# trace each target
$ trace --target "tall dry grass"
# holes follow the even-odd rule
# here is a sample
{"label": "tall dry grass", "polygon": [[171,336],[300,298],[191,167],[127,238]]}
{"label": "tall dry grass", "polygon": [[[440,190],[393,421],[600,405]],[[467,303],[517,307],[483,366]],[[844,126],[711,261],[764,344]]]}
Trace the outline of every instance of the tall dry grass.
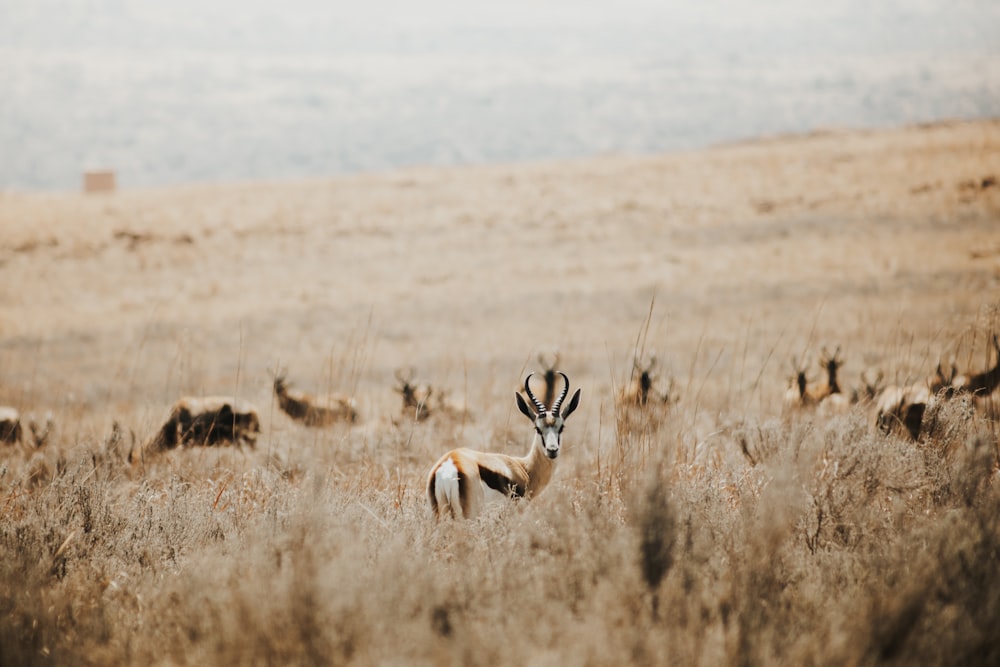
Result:
{"label": "tall dry grass", "polygon": [[[653,416],[586,394],[584,398],[605,405],[598,431],[569,422],[564,463],[553,487],[533,502],[500,507],[472,523],[433,522],[426,509],[423,488],[425,470],[441,451],[479,436],[513,452],[523,449],[530,430],[500,404],[462,425],[440,421],[398,425],[384,418],[319,433],[290,425],[263,435],[256,450],[193,449],[129,458],[144,437],[124,427],[74,440],[64,437],[39,451],[9,451],[0,465],[0,660],[5,665],[84,664],[528,664],[551,665],[664,664],[997,664],[1000,655],[1000,493],[996,428],[967,400],[954,400],[933,411],[929,434],[916,443],[876,432],[864,408],[834,419],[727,418],[708,438],[693,435],[705,412],[749,399],[726,392],[700,394]],[[349,359],[367,355],[361,349],[331,370],[343,378],[357,378]],[[495,395],[509,393],[496,379]]]}

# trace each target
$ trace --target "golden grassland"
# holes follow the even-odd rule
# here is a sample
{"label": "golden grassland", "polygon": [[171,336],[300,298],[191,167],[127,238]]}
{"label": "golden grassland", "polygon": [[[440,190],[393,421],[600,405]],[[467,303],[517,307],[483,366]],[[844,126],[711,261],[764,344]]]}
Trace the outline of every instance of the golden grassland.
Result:
{"label": "golden grassland", "polygon": [[[841,346],[847,388],[868,368],[881,368],[891,384],[918,381],[942,358],[974,371],[991,364],[989,335],[1000,326],[1000,122],[984,120],[877,131],[825,132],[653,157],[610,156],[573,162],[396,171],[307,182],[197,186],[109,195],[0,192],[0,402],[33,415],[52,414],[56,428],[42,449],[11,445],[0,451],[0,665],[12,664],[914,664],[998,664],[1000,658],[1000,482],[997,475],[998,429],[986,402],[957,399],[934,408],[917,443],[876,431],[866,404],[828,420],[809,414],[780,418],[791,357],[813,361],[823,346]],[[555,347],[583,403],[567,424],[556,480],[541,496],[465,523],[432,521],[424,497],[425,474],[438,456],[456,445],[522,454],[532,433],[511,396],[542,351]],[[175,399],[184,394],[233,394],[256,403],[263,427],[256,446],[144,451]],[[311,430],[285,417],[272,398],[270,372],[281,367],[301,389],[350,393],[362,413],[358,424]],[[472,417],[414,422],[401,414],[392,372],[405,365],[467,405]],[[614,403],[637,352],[658,354],[661,382],[672,376],[679,399],[666,410],[643,415]]]}

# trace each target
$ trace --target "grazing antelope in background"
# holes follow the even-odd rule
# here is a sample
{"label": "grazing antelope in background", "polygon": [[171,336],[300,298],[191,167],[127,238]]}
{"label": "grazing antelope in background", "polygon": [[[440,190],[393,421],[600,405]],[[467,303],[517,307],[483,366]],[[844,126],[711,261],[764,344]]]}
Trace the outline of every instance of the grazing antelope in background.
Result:
{"label": "grazing antelope in background", "polygon": [[397,381],[394,390],[402,396],[402,412],[404,417],[413,419],[418,422],[426,420],[430,415],[430,398],[434,391],[428,384],[418,384],[414,382],[415,369],[411,366],[405,369],[397,368],[394,373]]}
{"label": "grazing antelope in background", "polygon": [[173,406],[168,419],[150,445],[152,451],[170,449],[182,444],[211,446],[226,441],[238,444],[245,442],[254,447],[261,424],[256,409],[246,400],[225,396],[189,397],[180,398]]}
{"label": "grazing antelope in background", "polygon": [[553,348],[549,351],[544,350],[539,352],[537,356],[538,363],[544,372],[542,376],[545,384],[545,392],[542,399],[543,405],[551,405],[555,396],[557,376],[556,368],[559,364],[560,360],[560,354],[557,348]]}
{"label": "grazing antelope in background", "polygon": [[448,515],[467,519],[477,516],[486,502],[501,501],[511,497],[530,498],[538,495],[550,482],[560,450],[562,433],[565,421],[578,408],[581,392],[579,387],[563,410],[562,404],[570,388],[568,377],[559,371],[564,383],[562,390],[549,407],[536,397],[530,387],[531,373],[525,378],[524,391],[533,405],[528,404],[520,393],[514,392],[518,408],[534,424],[535,432],[529,452],[522,457],[462,448],[453,450],[441,457],[431,470],[427,482],[427,492],[432,512],[437,517]]}
{"label": "grazing antelope in background", "polygon": [[795,357],[791,358],[794,374],[790,380],[784,399],[785,414],[797,410],[815,408],[820,416],[828,416],[848,411],[853,401],[841,391],[837,374],[844,361],[840,356],[840,345],[831,356],[824,347],[818,359],[819,366],[827,372],[825,378],[816,384],[809,384],[804,367],[799,367]]}
{"label": "grazing antelope in background", "polygon": [[22,428],[20,421],[20,415],[17,409],[7,406],[0,406],[0,442],[10,444],[15,444],[21,442]]}
{"label": "grazing antelope in background", "polygon": [[890,385],[883,390],[876,403],[876,425],[884,433],[889,434],[900,429],[904,429],[912,439],[916,440],[919,436],[925,411],[934,396],[926,383],[917,383],[905,387]]}
{"label": "grazing antelope in background", "polygon": [[1000,341],[995,333],[992,337],[992,342],[997,355],[997,361],[995,366],[980,373],[969,375],[970,374],[955,375],[956,369],[952,365],[952,377],[947,385],[953,394],[971,394],[978,397],[986,397],[993,393],[1000,384]]}
{"label": "grazing antelope in background", "polygon": [[876,426],[884,433],[888,434],[903,429],[914,440],[918,439],[921,429],[924,415],[929,405],[940,397],[948,398],[955,371],[954,366],[947,376],[939,362],[934,374],[922,381],[906,386],[891,385],[884,388],[876,401]]}
{"label": "grazing antelope in background", "polygon": [[[9,406],[0,406],[0,443],[15,444],[23,442],[24,435],[19,410]],[[50,412],[46,417],[46,424],[42,427],[32,418],[27,422],[32,435],[32,443],[35,448],[41,448],[48,438],[54,423]]]}
{"label": "grazing antelope in background", "polygon": [[811,394],[807,391],[808,383],[805,367],[800,367],[795,356],[792,356],[791,363],[793,374],[789,379],[788,387],[784,395],[783,403],[784,411],[786,415],[792,412],[805,408],[814,406],[815,402]]}
{"label": "grazing antelope in background", "polygon": [[815,388],[814,393],[816,397],[818,415],[826,417],[847,412],[850,408],[853,402],[850,397],[843,393],[837,378],[838,371],[844,364],[844,360],[839,357],[840,347],[839,345],[832,356],[824,349],[819,360],[819,365],[827,371],[826,382]]}
{"label": "grazing antelope in background", "polygon": [[621,389],[619,400],[622,405],[642,407],[649,405],[666,405],[670,403],[673,386],[673,380],[669,382],[667,392],[661,392],[654,388],[655,378],[653,371],[657,364],[657,359],[655,355],[651,355],[647,364],[643,365],[638,357],[634,358],[632,375],[629,383]]}
{"label": "grazing antelope in background", "polygon": [[355,401],[350,397],[340,394],[332,394],[316,396],[288,387],[284,373],[275,375],[274,384],[274,391],[277,396],[280,408],[290,417],[312,427],[326,427],[339,421],[356,422],[358,417]]}
{"label": "grazing antelope in background", "polygon": [[852,402],[867,405],[872,403],[879,396],[882,391],[882,383],[884,379],[884,374],[881,369],[864,369],[860,375],[861,384],[852,391]]}
{"label": "grazing antelope in background", "polygon": [[838,346],[833,355],[829,355],[825,347],[822,351],[818,361],[820,367],[826,371],[826,379],[818,384],[807,388],[806,390],[810,395],[814,403],[818,404],[822,401],[833,395],[842,393],[837,378],[837,373],[839,369],[843,364],[843,359],[839,358],[840,346]]}
{"label": "grazing antelope in background", "polygon": [[422,422],[433,416],[457,420],[464,420],[471,419],[471,414],[464,404],[449,397],[447,392],[438,390],[426,383],[416,384],[413,379],[415,371],[411,365],[405,369],[396,369],[395,374],[398,383],[393,389],[402,396],[402,414],[404,418]]}

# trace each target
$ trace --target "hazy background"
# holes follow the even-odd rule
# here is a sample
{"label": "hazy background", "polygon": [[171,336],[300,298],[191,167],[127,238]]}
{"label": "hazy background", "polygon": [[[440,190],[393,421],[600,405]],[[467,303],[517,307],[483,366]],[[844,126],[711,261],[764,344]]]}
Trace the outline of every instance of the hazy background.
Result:
{"label": "hazy background", "polygon": [[197,182],[297,178],[410,165],[479,163],[687,149],[722,141],[829,127],[879,127],[952,118],[1000,116],[1000,3],[995,0],[925,0],[802,2],[716,1],[674,4],[642,0],[475,3],[444,0],[339,2],[312,0],[261,1],[3,0],[0,28],[0,189],[77,189],[84,167],[112,167],[125,187]]}

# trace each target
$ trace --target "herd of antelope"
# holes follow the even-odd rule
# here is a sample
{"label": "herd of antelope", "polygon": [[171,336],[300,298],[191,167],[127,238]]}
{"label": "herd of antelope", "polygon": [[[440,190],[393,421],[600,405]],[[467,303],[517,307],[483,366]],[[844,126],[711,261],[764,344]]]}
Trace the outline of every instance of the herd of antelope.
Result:
{"label": "herd of antelope", "polygon": [[815,410],[819,415],[826,416],[845,412],[855,405],[872,407],[874,424],[884,433],[904,433],[914,440],[918,439],[925,426],[924,416],[928,408],[949,400],[965,396],[978,400],[988,399],[1000,384],[1000,341],[995,333],[991,340],[997,358],[993,366],[980,372],[959,374],[956,365],[952,363],[947,372],[940,361],[933,374],[920,381],[904,386],[894,385],[882,386],[883,374],[879,372],[873,376],[870,370],[861,374],[861,387],[855,388],[849,396],[843,392],[837,378],[838,370],[843,364],[839,346],[831,356],[824,348],[818,361],[825,374],[821,380],[813,385],[808,382],[805,368],[801,367],[792,359],[793,372],[784,400],[785,415],[789,415],[807,410]]}
{"label": "herd of antelope", "polygon": [[[550,483],[559,453],[564,423],[580,404],[581,388],[563,405],[571,387],[568,376],[557,369],[558,354],[548,358],[543,354],[538,357],[544,372],[534,382],[543,390],[540,398],[531,385],[537,374],[529,373],[520,391],[515,391],[515,405],[534,427],[534,435],[528,453],[522,457],[460,448],[447,452],[432,467],[425,487],[433,515],[470,518],[479,514],[487,501],[535,497]],[[919,438],[928,407],[961,396],[988,398],[1000,384],[1000,342],[995,334],[991,337],[997,360],[993,367],[977,373],[959,374],[953,363],[946,372],[939,363],[933,375],[908,386],[882,386],[883,373],[862,372],[860,386],[845,394],[837,376],[844,363],[839,346],[831,355],[824,349],[817,361],[824,374],[818,382],[810,383],[806,369],[792,359],[793,372],[783,402],[786,417],[811,411],[823,417],[845,412],[858,405],[872,408],[874,424],[884,433],[904,433],[914,440]],[[261,429],[257,409],[245,400],[229,396],[181,397],[171,408],[169,417],[145,449],[151,454],[180,446],[211,445],[227,442],[253,446]],[[290,387],[284,372],[273,373],[273,389],[279,408],[292,419],[314,428],[359,421],[359,415],[354,398],[340,394],[313,395]],[[464,421],[473,418],[468,409],[429,384],[416,381],[414,368],[397,368],[395,391],[402,397],[401,419],[420,423],[432,418]],[[617,407],[644,411],[667,408],[676,401],[671,380],[666,390],[656,388],[655,356],[643,361],[635,357],[630,381],[617,392]],[[23,443],[25,436],[18,410],[0,405],[0,443]],[[34,448],[45,444],[53,424],[50,416],[42,428],[33,420],[28,421]]]}

